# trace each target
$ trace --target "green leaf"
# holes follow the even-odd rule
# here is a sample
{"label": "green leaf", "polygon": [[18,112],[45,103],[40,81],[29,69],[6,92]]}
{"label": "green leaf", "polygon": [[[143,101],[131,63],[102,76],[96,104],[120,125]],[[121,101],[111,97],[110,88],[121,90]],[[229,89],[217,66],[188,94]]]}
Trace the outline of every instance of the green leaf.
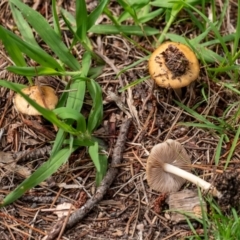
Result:
{"label": "green leaf", "polygon": [[181,103],[177,101],[173,101],[183,109],[189,113],[196,119],[199,121],[204,123],[205,124],[199,123],[177,123],[180,125],[191,126],[205,128],[212,129],[217,131],[221,133],[222,133],[224,129],[221,127],[214,124],[208,120],[207,120],[205,116],[199,114],[193,110]]}
{"label": "green leaf", "polygon": [[[26,88],[26,85],[21,84],[17,83],[12,83],[14,82],[10,83],[13,84],[11,85],[15,87],[13,88],[18,90],[16,91],[21,91],[21,89]],[[7,88],[9,88],[9,80],[5,79],[7,80],[0,80],[0,86]]]}
{"label": "green leaf", "polygon": [[134,8],[129,4],[128,4],[126,0],[117,0],[120,5],[124,8],[125,12],[129,13],[134,20],[134,21],[138,26],[139,22],[138,17]]}
{"label": "green leaf", "polygon": [[82,68],[81,77],[87,77],[89,71],[91,67],[91,56],[90,52],[86,52],[83,54],[82,63]]}
{"label": "green leaf", "polygon": [[[213,51],[208,49],[201,44],[196,43],[202,38],[196,39],[194,39],[190,40],[181,36],[177,35],[178,34],[167,33],[166,36],[168,38],[172,41],[177,42],[183,43],[191,48],[194,47],[194,49],[193,50],[200,55],[201,59],[208,63],[213,63],[217,61],[218,62],[223,62],[224,60],[225,59]],[[201,37],[203,37],[202,35]]]}
{"label": "green leaf", "polygon": [[101,168],[101,170],[99,173],[97,170],[96,175],[96,185],[99,186],[102,180],[106,174],[108,163],[108,159],[107,155],[103,154],[99,154],[99,160]]}
{"label": "green leaf", "polygon": [[158,10],[152,11],[151,12],[147,14],[142,16],[142,17],[139,18],[139,22],[144,23],[145,23],[155,18],[156,17],[160,16],[163,12],[165,10],[161,9],[156,9]]}
{"label": "green leaf", "polygon": [[[0,26],[0,33],[3,31],[10,37],[13,42],[14,40],[14,44],[18,46],[18,47],[21,52],[26,54],[27,56],[43,66],[54,68],[59,70],[63,69],[59,63],[52,57],[39,47],[32,45],[26,42],[25,42],[16,35]],[[3,37],[3,34],[0,34],[0,39]]]}
{"label": "green leaf", "polygon": [[18,29],[20,32],[23,39],[30,44],[34,45],[38,47],[40,47],[39,46],[35,39],[31,28],[24,18],[21,13],[14,5],[10,3],[11,12],[12,12],[14,19],[14,20],[17,25]]}
{"label": "green leaf", "polygon": [[61,28],[59,22],[58,14],[57,11],[57,7],[56,0],[52,0],[52,9],[53,19],[54,29],[58,36],[61,37]]}
{"label": "green leaf", "polygon": [[96,22],[98,18],[99,18],[108,2],[108,0],[104,0],[100,1],[99,5],[91,12],[87,18],[87,30],[89,30]]}
{"label": "green leaf", "polygon": [[73,109],[70,109],[66,107],[61,107],[54,110],[53,111],[57,116],[59,118],[64,120],[69,119],[75,120],[77,123],[77,131],[84,132],[86,131],[86,124],[84,116],[80,113]]}
{"label": "green leaf", "polygon": [[11,66],[7,68],[7,70],[16,74],[24,76],[39,76],[56,75],[62,75],[62,74],[54,69],[47,67],[37,66],[39,67],[21,67]]}
{"label": "green leaf", "polygon": [[86,88],[86,80],[85,78],[77,77],[73,79],[69,89],[69,95],[67,101],[66,107],[74,109],[79,112],[81,111],[84,100]]}
{"label": "green leaf", "polygon": [[100,184],[100,183],[105,175],[107,170],[107,165],[108,161],[107,160],[107,156],[104,154],[99,154],[99,146],[97,141],[95,141],[93,145],[89,147],[89,154],[95,166],[96,170],[96,183],[98,187]]}
{"label": "green leaf", "polygon": [[85,41],[87,33],[87,12],[86,5],[85,1],[76,1],[76,20],[77,30],[76,32],[81,41]]}
{"label": "green leaf", "polygon": [[[167,0],[161,1],[157,0],[150,3],[153,6],[155,6],[163,8],[172,8],[175,6],[173,5],[177,3],[180,1]],[[187,3],[194,5],[198,3],[202,3],[201,2],[200,0],[186,0]]]}
{"label": "green leaf", "polygon": [[94,164],[97,171],[99,172],[101,171],[101,167],[99,157],[99,149],[98,142],[94,142],[94,145],[90,146],[89,149],[89,154]]}
{"label": "green leaf", "polygon": [[162,43],[166,36],[166,34],[168,31],[170,27],[174,21],[178,14],[181,10],[183,7],[183,5],[181,3],[177,2],[173,4],[172,7],[170,15],[170,17],[167,22],[167,23],[162,32],[158,40],[157,45]]}
{"label": "green leaf", "polygon": [[80,66],[78,62],[68,50],[64,43],[62,42],[60,38],[48,23],[46,19],[39,13],[21,2],[18,0],[8,0],[12,3],[19,8],[19,9],[23,15],[30,24],[36,31],[39,35],[59,58],[59,59],[73,70],[79,70]]}
{"label": "green leaf", "polygon": [[101,88],[98,83],[91,79],[88,81],[87,82],[87,88],[90,94],[93,101],[92,106],[88,119],[88,123],[87,128],[90,133],[97,127],[98,127],[102,120],[103,114],[103,110],[102,103],[103,105],[102,98],[102,93]]}
{"label": "green leaf", "polygon": [[1,26],[0,29],[0,39],[1,39],[4,46],[10,57],[15,64],[15,65],[20,66],[26,66],[26,63],[22,54],[20,50],[16,44],[15,45],[13,40],[12,42],[12,40],[4,30]]}
{"label": "green leaf", "polygon": [[53,145],[50,157],[54,156],[62,147],[64,141],[68,134],[68,133],[63,130],[64,129],[59,129],[54,141],[54,145]]}
{"label": "green leaf", "polygon": [[96,25],[92,26],[89,30],[89,32],[97,34],[102,34],[106,35],[111,34],[118,34],[122,32],[127,35],[128,35],[149,36],[159,34],[159,30],[156,29],[151,27],[145,26],[142,27],[133,25],[129,26],[122,25],[118,26],[109,25],[105,24],[100,24],[102,25]]}
{"label": "green leaf", "polygon": [[[84,137],[86,138],[80,138],[76,139],[76,137],[73,142],[73,146],[79,147],[79,146],[83,147],[81,146],[89,147],[94,145],[94,141],[92,140],[90,136],[88,137],[90,138]],[[62,143],[67,144],[69,144],[69,140],[67,139]]]}
{"label": "green leaf", "polygon": [[6,87],[18,93],[30,104],[40,112],[43,116],[45,118],[53,124],[59,127],[60,128],[65,129],[63,130],[74,135],[82,135],[82,133],[78,131],[69,125],[59,120],[55,114],[54,113],[54,112],[44,108],[39,105],[34,101],[27,96],[26,94],[22,93],[19,89],[19,87],[16,87],[16,85],[10,82],[2,80],[0,80],[0,86]]}
{"label": "green leaf", "polygon": [[36,186],[48,178],[59,169],[60,166],[66,162],[71,154],[75,149],[74,147],[71,152],[69,148],[66,148],[61,150],[53,156],[46,162],[39,167],[30,177],[25,180],[13,191],[4,198],[0,205],[2,207],[7,205],[13,202],[19,198],[27,191],[32,188]]}

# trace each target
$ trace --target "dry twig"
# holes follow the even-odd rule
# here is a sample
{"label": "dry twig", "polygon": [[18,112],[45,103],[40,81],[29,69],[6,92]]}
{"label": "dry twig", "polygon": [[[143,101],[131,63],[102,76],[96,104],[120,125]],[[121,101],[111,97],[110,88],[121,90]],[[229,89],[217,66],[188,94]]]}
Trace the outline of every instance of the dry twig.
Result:
{"label": "dry twig", "polygon": [[[113,167],[121,163],[122,156],[126,139],[126,136],[131,122],[131,118],[129,118],[123,122],[120,131],[113,153],[111,166],[108,171],[106,175],[102,181],[94,196],[86,202],[86,204],[82,207],[71,214],[66,225],[66,228],[70,228],[72,227],[85,217],[93,208],[103,197],[112,183],[115,178],[117,174],[118,170],[117,168]],[[46,237],[45,240],[55,240],[63,226],[65,218],[63,218],[58,221]]]}

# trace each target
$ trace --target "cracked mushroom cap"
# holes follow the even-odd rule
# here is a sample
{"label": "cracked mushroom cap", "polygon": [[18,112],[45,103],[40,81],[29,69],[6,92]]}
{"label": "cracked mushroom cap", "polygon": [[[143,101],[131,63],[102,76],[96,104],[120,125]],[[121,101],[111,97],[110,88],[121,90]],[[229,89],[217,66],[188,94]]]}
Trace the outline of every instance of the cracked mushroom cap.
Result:
{"label": "cracked mushroom cap", "polygon": [[[21,91],[41,106],[50,110],[53,110],[56,106],[58,102],[58,98],[55,93],[54,89],[48,86],[30,86],[32,87],[23,88]],[[41,115],[38,111],[25,100],[20,94],[16,94],[13,100],[14,105],[17,111],[24,114],[31,115]]]}
{"label": "cracked mushroom cap", "polygon": [[155,80],[156,84],[162,87],[167,88],[179,89],[188,85],[195,80],[196,80],[199,75],[200,69],[198,60],[196,56],[192,50],[187,46],[183,44],[174,42],[165,42],[158,47],[152,54],[149,60],[149,70],[151,77]]}
{"label": "cracked mushroom cap", "polygon": [[186,181],[186,180],[173,174],[164,171],[164,164],[166,163],[170,164],[187,171],[190,172],[189,166],[191,163],[190,159],[186,151],[182,145],[178,142],[174,140],[170,139],[162,143],[158,144],[153,147],[149,156],[147,160],[147,164],[146,173],[148,185],[154,190],[165,193],[170,192],[174,192],[178,191],[181,187]]}

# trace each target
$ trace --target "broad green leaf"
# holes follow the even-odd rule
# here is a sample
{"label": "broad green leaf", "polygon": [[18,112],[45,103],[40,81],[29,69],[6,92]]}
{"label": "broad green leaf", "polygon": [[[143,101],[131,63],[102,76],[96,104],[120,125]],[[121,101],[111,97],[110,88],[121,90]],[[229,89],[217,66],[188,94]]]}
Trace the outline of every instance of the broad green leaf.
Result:
{"label": "broad green leaf", "polygon": [[99,186],[102,180],[106,174],[108,163],[108,159],[107,155],[103,154],[100,153],[99,156],[99,160],[101,168],[101,170],[99,173],[97,170],[96,175],[96,185]]}
{"label": "broad green leaf", "polygon": [[[15,45],[17,45],[19,49],[21,52],[26,54],[27,56],[43,66],[55,68],[59,70],[63,69],[59,63],[52,57],[39,47],[32,45],[26,42],[19,38],[19,37],[8,30],[3,28],[4,27],[0,26],[0,33],[3,31],[13,40]],[[0,39],[3,35],[1,34],[0,34]]]}
{"label": "broad green leaf", "polygon": [[148,36],[155,35],[160,33],[159,30],[156,29],[151,27],[145,26],[142,27],[133,25],[129,26],[119,25],[121,26],[116,26],[104,24],[100,24],[102,25],[96,25],[92,26],[89,30],[89,32],[97,34],[102,34],[106,35],[111,34],[118,34],[122,32],[123,33],[127,35],[131,35],[144,36],[144,35]]}
{"label": "broad green leaf", "polygon": [[103,110],[102,103],[103,105],[102,98],[102,93],[101,88],[98,83],[91,79],[88,81],[87,82],[87,88],[90,94],[93,101],[92,106],[92,108],[89,115],[88,120],[87,128],[90,133],[92,133],[93,130],[97,128],[102,121],[103,115]]}
{"label": "broad green leaf", "polygon": [[75,120],[77,123],[77,131],[84,132],[86,131],[86,122],[84,116],[80,113],[73,109],[70,109],[66,107],[60,107],[62,108],[58,108],[52,111],[58,116],[57,117],[64,120],[69,119]]}
{"label": "broad green leaf", "polygon": [[81,41],[85,41],[87,33],[87,23],[88,25],[87,18],[87,12],[86,5],[85,1],[76,1],[76,22],[77,30],[76,32]]}
{"label": "broad green leaf", "polygon": [[74,109],[79,112],[81,111],[84,100],[86,87],[86,82],[85,78],[77,77],[72,80],[71,79],[71,84],[69,89],[69,93],[66,106],[67,108],[71,108]]}
{"label": "broad green leaf", "polygon": [[21,67],[11,66],[7,68],[7,70],[16,74],[24,76],[31,76],[31,77],[35,76],[39,76],[56,75],[62,75],[62,74],[54,69],[47,67]]}
{"label": "broad green leaf", "polygon": [[39,35],[59,58],[62,62],[68,66],[73,70],[79,70],[80,66],[78,62],[68,50],[66,46],[61,40],[60,38],[48,23],[46,19],[39,13],[21,2],[18,0],[8,0],[12,3],[19,8],[19,9],[23,15],[30,24],[36,31]]}
{"label": "broad green leaf", "polygon": [[83,55],[82,62],[82,68],[81,77],[87,77],[88,75],[88,73],[91,67],[91,54],[89,52],[85,52]]}
{"label": "broad green leaf", "polygon": [[[81,147],[86,146],[84,147],[89,147],[94,145],[94,142],[90,136],[89,137],[81,138],[75,138],[73,141],[73,146],[77,147]],[[64,140],[63,144],[69,144],[69,140],[67,139],[65,140]]]}
{"label": "broad green leaf", "polygon": [[80,74],[81,73],[80,71],[74,72],[62,71],[58,71],[52,68],[40,66],[36,67],[23,67],[11,66],[7,68],[8,70],[9,71],[19,75],[28,76],[45,76],[50,75],[67,76],[75,76]]}
{"label": "broad green leaf", "polygon": [[90,146],[89,149],[89,154],[94,164],[97,171],[98,172],[102,171],[101,170],[101,167],[99,157],[99,147],[97,142],[94,142],[94,145]]}
{"label": "broad green leaf", "polygon": [[12,12],[14,19],[15,23],[17,24],[18,30],[19,30],[24,41],[26,41],[28,43],[36,46],[39,47],[39,46],[35,39],[31,28],[24,18],[21,13],[14,5],[10,3],[11,12]]}
{"label": "broad green leaf", "polygon": [[96,170],[96,182],[97,186],[99,186],[102,180],[106,173],[107,167],[107,162],[108,164],[107,157],[105,154],[100,154],[99,151],[99,146],[97,140],[96,142],[95,140],[94,145],[90,146],[88,150],[89,152],[89,154],[95,166]]}
{"label": "broad green leaf", "polygon": [[71,152],[68,147],[64,149],[62,149],[53,156],[46,162],[39,167],[32,175],[21,183],[16,189],[6,196],[2,202],[1,201],[0,207],[5,206],[13,202],[19,198],[27,191],[32,188],[36,186],[48,178],[59,169],[59,167],[63,165],[68,159],[71,154],[75,149],[74,147]]}
{"label": "broad green leaf", "polygon": [[[19,91],[24,88],[26,88],[26,85],[21,84],[12,82],[13,83],[11,83],[13,87],[14,85],[14,89],[18,89],[16,90]],[[6,79],[4,80],[5,79],[1,80],[0,78],[0,86],[7,88],[10,88],[12,90],[9,86],[9,80]]]}
{"label": "broad green leaf", "polygon": [[26,66],[26,63],[22,54],[19,48],[9,36],[4,30],[1,26],[0,29],[0,39],[1,39],[4,46],[10,57],[15,64],[15,65],[20,66]]}

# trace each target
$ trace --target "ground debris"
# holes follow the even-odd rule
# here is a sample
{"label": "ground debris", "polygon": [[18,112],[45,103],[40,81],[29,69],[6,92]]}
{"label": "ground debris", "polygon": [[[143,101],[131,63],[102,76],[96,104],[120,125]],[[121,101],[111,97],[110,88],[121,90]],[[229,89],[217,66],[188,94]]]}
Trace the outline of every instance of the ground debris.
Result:
{"label": "ground debris", "polygon": [[186,216],[191,219],[192,218],[201,218],[202,214],[202,208],[206,213],[206,204],[204,200],[199,198],[198,193],[197,191],[187,190],[187,189],[179,192],[171,193],[168,198],[167,201],[169,205],[169,209],[171,218],[171,221],[177,223],[181,222],[186,221]]}
{"label": "ground debris", "polygon": [[235,170],[230,172],[228,171],[224,172],[223,174],[219,174],[216,180],[215,185],[223,195],[223,197],[222,198],[218,200],[218,202],[221,207],[223,211],[228,210],[232,208],[234,208],[238,211],[240,209],[239,205],[240,193],[240,172],[237,170]]}

